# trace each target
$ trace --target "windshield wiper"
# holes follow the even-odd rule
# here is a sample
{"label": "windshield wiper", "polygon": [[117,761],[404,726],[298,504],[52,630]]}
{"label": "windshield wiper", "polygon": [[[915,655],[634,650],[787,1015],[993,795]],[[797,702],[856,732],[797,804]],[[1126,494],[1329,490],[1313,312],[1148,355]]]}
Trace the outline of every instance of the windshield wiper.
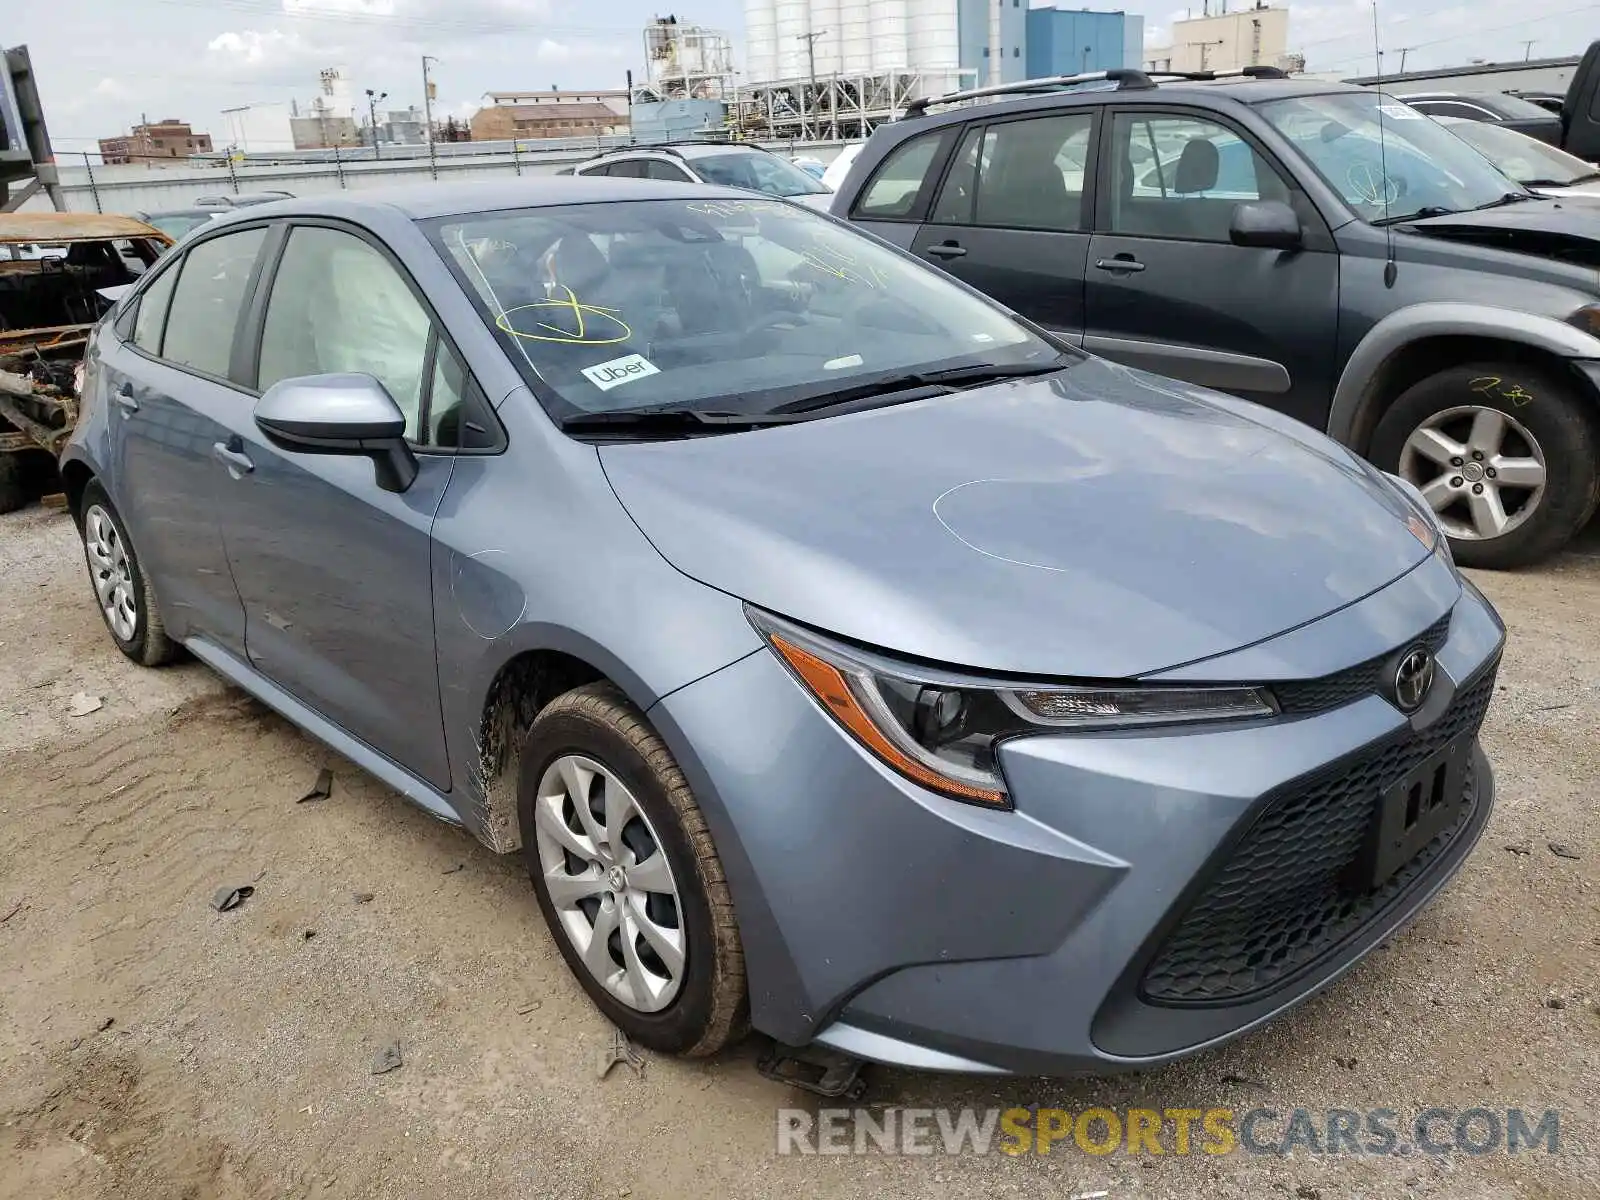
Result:
{"label": "windshield wiper", "polygon": [[702,433],[735,432],[762,427],[794,423],[800,418],[684,408],[645,408],[630,410],[615,410],[572,414],[560,419],[559,426],[565,433],[618,432],[680,436]]}
{"label": "windshield wiper", "polygon": [[1376,219],[1368,223],[1377,226],[1382,226],[1435,217],[1452,215],[1459,211],[1445,206],[1432,205],[1424,207],[1409,213]]}
{"label": "windshield wiper", "polygon": [[1524,192],[1508,192],[1496,199],[1475,207],[1472,211],[1481,211],[1537,199],[1540,198],[1525,190]]}
{"label": "windshield wiper", "polygon": [[774,415],[805,414],[869,399],[895,397],[894,402],[903,403],[949,393],[961,387],[1005,379],[1027,377],[1055,373],[1075,361],[1064,354],[1047,363],[981,364],[930,371],[912,372],[802,398],[773,408],[769,412]]}

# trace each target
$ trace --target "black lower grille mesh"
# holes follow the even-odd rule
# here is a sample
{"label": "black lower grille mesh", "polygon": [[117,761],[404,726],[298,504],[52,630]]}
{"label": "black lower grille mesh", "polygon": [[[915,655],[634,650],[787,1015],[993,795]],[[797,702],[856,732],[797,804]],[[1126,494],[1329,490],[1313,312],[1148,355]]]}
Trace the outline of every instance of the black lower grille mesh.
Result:
{"label": "black lower grille mesh", "polygon": [[1492,668],[1462,692],[1441,719],[1420,735],[1410,733],[1363,753],[1358,759],[1294,782],[1273,798],[1155,955],[1144,975],[1141,990],[1147,1001],[1172,1005],[1238,1002],[1276,986],[1352,936],[1418,879],[1470,820],[1477,803],[1477,781],[1469,770],[1461,816],[1381,885],[1361,893],[1351,892],[1345,882],[1348,868],[1363,852],[1381,792],[1458,736],[1478,731],[1493,692],[1495,672]]}
{"label": "black lower grille mesh", "polygon": [[[1380,692],[1384,666],[1390,656],[1386,654],[1332,674],[1315,679],[1276,684],[1272,687],[1281,711],[1287,715],[1301,716],[1332,709]],[[1448,613],[1415,640],[1427,645],[1436,655],[1448,639],[1450,618]]]}

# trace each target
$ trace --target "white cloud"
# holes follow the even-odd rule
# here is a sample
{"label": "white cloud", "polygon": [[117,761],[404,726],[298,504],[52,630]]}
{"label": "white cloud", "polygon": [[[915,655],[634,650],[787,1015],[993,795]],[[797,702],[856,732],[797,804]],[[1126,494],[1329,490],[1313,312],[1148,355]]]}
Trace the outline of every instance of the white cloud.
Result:
{"label": "white cloud", "polygon": [[354,14],[385,17],[396,15],[396,6],[393,0],[282,0],[283,10],[290,15],[341,14]]}
{"label": "white cloud", "polygon": [[543,38],[539,42],[535,52],[535,58],[542,62],[565,62],[573,56],[573,49],[570,45],[547,38]]}

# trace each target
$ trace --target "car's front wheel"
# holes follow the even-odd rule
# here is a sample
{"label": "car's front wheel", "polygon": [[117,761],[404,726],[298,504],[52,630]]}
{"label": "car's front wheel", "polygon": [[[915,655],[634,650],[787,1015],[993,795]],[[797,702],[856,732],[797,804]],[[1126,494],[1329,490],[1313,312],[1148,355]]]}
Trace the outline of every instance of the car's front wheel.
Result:
{"label": "car's front wheel", "polygon": [[86,490],[82,502],[81,525],[85,554],[97,605],[115,644],[132,660],[146,666],[163,665],[177,656],[179,647],[166,633],[156,602],[154,591],[121,521],[101,485],[92,482]]}
{"label": "car's front wheel", "polygon": [[1422,380],[1400,395],[1378,423],[1372,442],[1372,462],[1402,477],[1419,489],[1441,519],[1457,561],[1466,566],[1508,568],[1537,562],[1560,550],[1593,514],[1600,495],[1600,439],[1594,407],[1573,383],[1525,364],[1488,362],[1451,368]]}
{"label": "car's front wheel", "polygon": [[706,822],[672,754],[635,706],[615,686],[601,682],[567,692],[541,711],[528,732],[520,758],[519,808],[524,854],[540,906],[564,959],[597,1006],[634,1041],[660,1051],[696,1056],[712,1054],[744,1033],[748,1008],[743,954],[727,883]]}

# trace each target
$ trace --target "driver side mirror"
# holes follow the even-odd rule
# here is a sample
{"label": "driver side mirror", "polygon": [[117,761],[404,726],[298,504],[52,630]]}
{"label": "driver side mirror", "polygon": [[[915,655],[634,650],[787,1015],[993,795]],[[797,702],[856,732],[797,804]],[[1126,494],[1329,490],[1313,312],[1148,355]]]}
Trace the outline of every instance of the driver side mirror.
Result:
{"label": "driver side mirror", "polygon": [[1290,251],[1299,250],[1303,244],[1303,232],[1300,220],[1290,205],[1281,201],[1268,200],[1236,205],[1230,225],[1230,240],[1235,246],[1263,248]]}
{"label": "driver side mirror", "polygon": [[258,400],[253,411],[256,425],[271,442],[285,449],[305,453],[360,455],[374,460],[377,485],[391,492],[403,492],[411,486],[419,471],[417,460],[404,437],[406,417],[380,382],[368,374],[322,374],[285,379],[271,386]]}

